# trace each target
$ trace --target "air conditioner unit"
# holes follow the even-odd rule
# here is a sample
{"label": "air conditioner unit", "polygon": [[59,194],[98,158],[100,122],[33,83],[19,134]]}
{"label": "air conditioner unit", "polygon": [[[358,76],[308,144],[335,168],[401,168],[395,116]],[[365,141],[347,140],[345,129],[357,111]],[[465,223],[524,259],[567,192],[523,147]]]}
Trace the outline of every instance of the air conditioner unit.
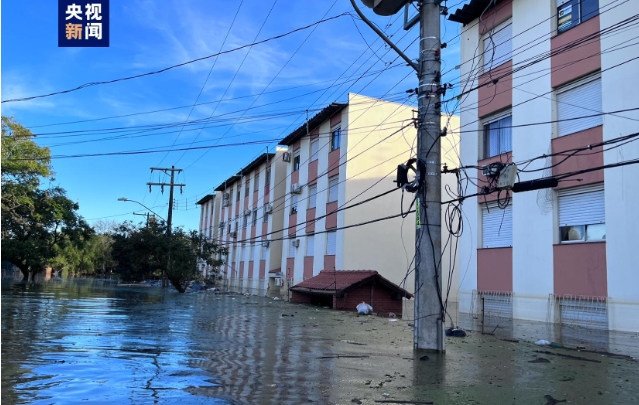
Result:
{"label": "air conditioner unit", "polygon": [[223,195],[223,199],[225,200],[229,200],[230,198],[230,193],[226,192],[224,192]]}
{"label": "air conditioner unit", "polygon": [[300,194],[302,191],[302,187],[299,183],[295,183],[291,185],[291,192],[296,194]]}
{"label": "air conditioner unit", "polygon": [[286,162],[290,162],[291,158],[291,154],[288,152],[284,152],[283,155],[283,161]]}
{"label": "air conditioner unit", "polygon": [[266,241],[262,241],[262,246],[268,248],[270,244],[270,241],[268,240],[264,240]]}
{"label": "air conditioner unit", "polygon": [[268,214],[272,213],[273,209],[273,208],[272,204],[266,204],[264,208],[266,214]]}
{"label": "air conditioner unit", "polygon": [[232,231],[230,234],[231,238],[237,238],[237,231]]}
{"label": "air conditioner unit", "polygon": [[298,248],[300,244],[300,240],[298,239],[294,239],[296,240],[292,241],[292,245],[297,248],[297,246]]}
{"label": "air conditioner unit", "polygon": [[297,214],[297,207],[292,207],[291,206],[290,215]]}
{"label": "air conditioner unit", "polygon": [[244,215],[246,216],[250,216],[252,212],[252,211],[247,209],[247,210],[244,211]]}

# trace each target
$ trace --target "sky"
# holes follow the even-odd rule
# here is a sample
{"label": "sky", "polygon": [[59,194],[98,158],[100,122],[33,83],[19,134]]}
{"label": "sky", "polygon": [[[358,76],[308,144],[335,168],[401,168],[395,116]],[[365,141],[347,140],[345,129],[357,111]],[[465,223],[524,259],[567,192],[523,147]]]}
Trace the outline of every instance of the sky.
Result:
{"label": "sky", "polygon": [[[416,99],[405,91],[417,87],[416,74],[363,22],[345,15],[290,35],[145,77],[86,88],[64,94],[1,105],[2,116],[11,116],[34,132],[38,145],[50,147],[55,178],[43,186],[56,185],[66,189],[68,197],[80,204],[80,213],[90,224],[100,220],[140,222],[141,218],[132,214],[147,212],[138,203],[117,201],[121,196],[141,203],[166,218],[169,190],[149,189],[146,182],[169,182],[168,175],[150,171],[150,167],[174,167],[183,169],[175,181],[186,184],[182,194],[176,189],[173,225],[197,230],[200,211],[195,202],[266,150],[274,151],[278,141],[303,123],[307,113],[311,116],[332,102],[345,102],[350,92],[416,105]],[[306,0],[160,0],[110,0],[110,46],[106,48],[59,48],[57,41],[57,1],[53,0],[1,1],[1,99],[6,100],[71,89],[86,83],[137,75],[267,39],[342,13],[355,14],[349,0],[310,1]],[[418,25],[407,32],[403,28],[403,13],[381,18],[358,3],[365,13],[411,58],[418,57]],[[442,41],[452,39],[442,53],[443,82],[459,81],[459,77],[459,25],[442,18]],[[76,156],[114,152],[166,150],[196,147],[201,149],[155,153],[80,157]]]}

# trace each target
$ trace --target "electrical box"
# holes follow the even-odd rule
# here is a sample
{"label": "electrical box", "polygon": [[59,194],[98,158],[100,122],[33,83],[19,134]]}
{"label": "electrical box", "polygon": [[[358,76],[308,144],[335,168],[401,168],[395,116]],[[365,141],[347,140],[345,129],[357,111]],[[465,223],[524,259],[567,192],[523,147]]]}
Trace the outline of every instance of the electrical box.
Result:
{"label": "electrical box", "polygon": [[496,162],[492,163],[482,167],[482,174],[487,177],[494,177],[498,176],[501,171],[504,167],[505,166],[503,163],[499,162]]}
{"label": "electrical box", "polygon": [[499,178],[497,187],[500,189],[508,189],[512,188],[515,182],[517,175],[517,167],[514,163],[505,166],[501,171],[499,175]]}

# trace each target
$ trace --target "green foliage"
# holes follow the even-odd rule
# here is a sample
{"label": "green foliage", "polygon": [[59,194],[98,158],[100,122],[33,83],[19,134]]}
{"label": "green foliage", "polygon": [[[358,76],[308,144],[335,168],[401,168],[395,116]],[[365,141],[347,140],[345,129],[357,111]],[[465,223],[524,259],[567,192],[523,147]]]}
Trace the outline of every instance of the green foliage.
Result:
{"label": "green foliage", "polygon": [[93,231],[77,213],[79,206],[67,197],[65,191],[59,187],[43,190],[39,188],[41,178],[52,176],[49,148],[40,147],[34,142],[32,133],[11,118],[2,117],[2,213],[1,217],[2,233],[2,258],[18,267],[26,278],[42,270],[51,263],[58,254],[71,246],[82,247],[89,239]]}
{"label": "green foliage", "polygon": [[166,226],[165,222],[150,221],[148,226],[138,225],[128,222],[121,224],[113,234],[113,259],[117,261],[116,271],[122,279],[129,281],[139,281],[153,277],[160,277],[166,270],[167,278],[179,292],[184,292],[186,282],[199,276],[197,265],[198,260],[202,260],[214,267],[222,263],[214,258],[218,253],[225,253],[225,249],[204,239],[195,231],[188,232],[180,228],[174,228],[170,240],[166,234]]}

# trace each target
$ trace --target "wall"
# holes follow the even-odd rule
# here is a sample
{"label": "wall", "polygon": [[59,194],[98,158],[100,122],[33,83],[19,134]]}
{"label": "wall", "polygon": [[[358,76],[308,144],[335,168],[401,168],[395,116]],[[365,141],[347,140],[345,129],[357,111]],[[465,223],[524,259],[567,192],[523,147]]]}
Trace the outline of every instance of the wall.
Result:
{"label": "wall", "polygon": [[[513,194],[513,314],[514,318],[545,321],[548,313],[548,297],[553,291],[553,245],[555,222],[552,211],[539,204],[538,197],[547,196],[550,191],[544,190]],[[513,5],[513,65],[523,64],[524,60],[550,51],[550,41],[547,34],[553,30],[553,16],[556,12],[553,1],[541,6],[536,0],[516,0]],[[533,122],[551,121],[553,117],[553,103],[550,96],[542,97],[536,96],[551,90],[550,59],[546,59],[514,74],[513,81],[513,94],[512,125],[516,126]],[[554,126],[547,124],[514,128],[512,137],[513,161],[520,161],[549,153]],[[520,174],[520,181],[543,177],[544,170],[535,172]],[[532,170],[545,167],[546,159],[537,159],[527,169]],[[547,40],[535,41],[540,38]],[[554,210],[557,204],[552,204]],[[543,73],[531,74],[538,71]]]}
{"label": "wall", "polygon": [[[639,251],[634,234],[639,227],[639,211],[636,206],[639,199],[639,189],[637,180],[639,176],[639,165],[631,165],[605,170],[606,250],[609,304],[608,308],[609,324],[611,329],[639,332],[639,272],[636,267],[639,262]],[[618,51],[605,53],[602,57],[602,71],[603,111],[613,111],[639,106],[639,91],[628,91],[630,82],[636,87],[637,73],[639,69],[639,60],[635,60],[618,67],[614,66],[639,56],[639,50],[635,46]],[[617,115],[605,115],[603,141],[639,132],[639,111],[632,111]],[[602,30],[636,13],[639,5],[637,0],[610,6],[613,0],[600,0],[600,8],[614,8],[600,15],[600,24]],[[639,142],[632,142],[621,147],[604,152],[604,164],[610,164],[639,158]],[[601,39],[601,49],[606,50],[625,41],[634,41],[639,35],[639,28],[635,27]],[[622,118],[620,115],[634,119]]]}

